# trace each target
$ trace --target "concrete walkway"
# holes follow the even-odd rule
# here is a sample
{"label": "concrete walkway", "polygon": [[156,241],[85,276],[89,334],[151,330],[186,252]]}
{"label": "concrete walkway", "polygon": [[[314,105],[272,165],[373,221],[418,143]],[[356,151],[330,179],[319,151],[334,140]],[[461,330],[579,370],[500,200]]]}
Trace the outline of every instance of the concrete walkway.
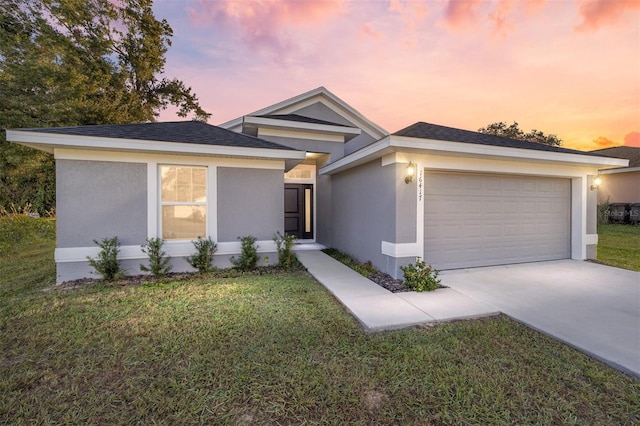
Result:
{"label": "concrete walkway", "polygon": [[377,331],[397,329],[430,322],[472,318],[498,314],[496,309],[449,288],[439,289],[434,292],[424,293],[407,292],[403,293],[392,293],[372,282],[346,266],[320,251],[296,251],[297,257],[314,277],[332,293],[363,326],[366,331]]}

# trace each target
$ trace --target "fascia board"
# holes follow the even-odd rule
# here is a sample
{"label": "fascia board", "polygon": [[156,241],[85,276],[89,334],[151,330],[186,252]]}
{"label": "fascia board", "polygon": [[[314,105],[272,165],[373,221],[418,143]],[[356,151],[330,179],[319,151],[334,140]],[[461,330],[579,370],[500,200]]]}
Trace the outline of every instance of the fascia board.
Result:
{"label": "fascia board", "polygon": [[388,136],[340,159],[320,169],[320,175],[328,174],[330,175],[364,163],[376,158],[383,156],[393,150],[391,146],[391,137]]}
{"label": "fascia board", "polygon": [[298,122],[261,117],[246,116],[244,123],[267,127],[271,128],[303,130],[318,133],[322,133],[346,135],[361,135],[361,129],[357,128],[335,125],[328,125],[313,123]]}
{"label": "fascia board", "polygon": [[604,168],[625,166],[629,161],[607,157],[599,157],[588,155],[529,150],[517,148],[499,147],[456,142],[398,136],[390,135],[378,141],[340,159],[320,169],[320,174],[333,174],[396,151],[411,151],[425,153],[436,153],[461,156],[479,156],[506,159],[566,163],[577,165],[586,165],[602,169]]}
{"label": "fascia board", "polygon": [[276,159],[306,159],[306,152],[294,150],[280,150],[261,148],[237,147],[157,141],[98,137],[92,137],[13,130],[7,130],[7,141],[19,143],[34,147],[41,145],[48,147],[82,148],[91,149],[152,152],[187,154],[233,156]]}
{"label": "fascia board", "polygon": [[428,139],[415,138],[403,136],[391,136],[391,146],[400,149],[413,149],[417,150],[468,155],[478,155],[494,157],[541,161],[550,161],[602,167],[602,166],[617,167],[628,165],[628,160],[624,160],[607,157],[600,157],[588,155],[531,150],[519,148],[504,147]]}
{"label": "fascia board", "polygon": [[625,167],[623,168],[618,168],[610,169],[606,170],[606,169],[600,170],[598,171],[602,174],[616,174],[623,173],[636,172],[640,171],[640,167]]}

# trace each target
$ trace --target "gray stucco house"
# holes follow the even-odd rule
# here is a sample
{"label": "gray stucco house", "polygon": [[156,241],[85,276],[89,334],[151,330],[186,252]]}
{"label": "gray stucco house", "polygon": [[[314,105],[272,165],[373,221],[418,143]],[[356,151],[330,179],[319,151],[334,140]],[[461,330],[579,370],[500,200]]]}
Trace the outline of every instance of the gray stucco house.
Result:
{"label": "gray stucco house", "polygon": [[569,258],[584,259],[595,257],[597,191],[590,188],[598,170],[627,166],[627,161],[590,153],[531,143],[419,122],[391,135],[323,87],[308,92],[228,122],[218,127],[196,122],[182,122],[7,130],[7,140],[54,153],[57,166],[57,246],[55,254],[59,282],[93,275],[85,257],[98,253],[92,240],[117,235],[123,245],[120,252],[124,267],[134,275],[145,258],[139,247],[147,237],[163,237],[176,271],[191,269],[184,258],[193,252],[192,239],[207,235],[219,244],[215,265],[228,266],[229,257],[240,252],[239,236],[254,235],[262,255],[277,260],[272,237],[276,230],[296,235],[300,242],[338,248],[398,278],[401,267],[421,257],[439,270]]}

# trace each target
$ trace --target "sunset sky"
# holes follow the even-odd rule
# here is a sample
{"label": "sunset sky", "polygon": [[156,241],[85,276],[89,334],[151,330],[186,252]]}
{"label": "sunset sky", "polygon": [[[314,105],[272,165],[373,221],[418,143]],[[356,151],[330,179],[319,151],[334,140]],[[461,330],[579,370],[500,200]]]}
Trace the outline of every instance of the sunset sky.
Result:
{"label": "sunset sky", "polygon": [[[534,128],[563,138],[565,147],[588,150],[624,144],[640,147],[640,0],[328,0],[324,1],[290,0],[155,0],[155,18],[168,20],[174,31],[173,44],[167,55],[166,76],[181,79],[196,92],[203,107],[213,115],[209,123],[220,124],[322,85],[390,133],[419,121],[473,130],[496,121],[517,122],[525,132]],[[170,110],[161,114],[160,121],[178,119]]]}

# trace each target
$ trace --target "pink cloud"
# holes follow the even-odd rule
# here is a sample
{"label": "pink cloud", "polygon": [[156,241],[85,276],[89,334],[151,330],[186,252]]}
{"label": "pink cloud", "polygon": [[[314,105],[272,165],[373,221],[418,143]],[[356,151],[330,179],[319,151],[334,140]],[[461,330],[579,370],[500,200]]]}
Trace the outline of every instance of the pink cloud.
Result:
{"label": "pink cloud", "polygon": [[514,27],[513,22],[510,21],[509,16],[512,9],[513,4],[513,0],[503,0],[498,2],[494,11],[489,14],[489,19],[493,22],[494,26],[494,34],[501,36],[506,36]]}
{"label": "pink cloud", "polygon": [[638,147],[640,148],[640,132],[630,132],[625,136],[624,140],[624,144],[625,146]]}
{"label": "pink cloud", "polygon": [[616,22],[622,14],[629,11],[640,10],[640,0],[582,0],[580,4],[578,13],[582,19],[582,23],[575,28],[580,31],[594,31],[603,26],[612,24]]}
{"label": "pink cloud", "polygon": [[418,27],[424,22],[429,13],[429,10],[427,6],[428,0],[413,0],[409,1],[397,0],[391,0],[387,10],[392,13],[400,14],[404,27],[404,43],[406,47],[413,48],[417,47],[417,35],[419,31]]}
{"label": "pink cloud", "polygon": [[371,24],[372,23],[364,23],[359,29],[359,33],[361,37],[367,38],[371,38],[378,41],[379,40],[383,39],[383,35],[379,32],[376,31]]}
{"label": "pink cloud", "polygon": [[593,143],[597,145],[598,149],[611,147],[613,146],[617,146],[620,144],[616,142],[611,140],[606,137],[602,136],[599,136],[599,137],[593,140]]}
{"label": "pink cloud", "polygon": [[477,8],[481,5],[481,0],[449,0],[444,11],[444,21],[450,28],[455,30],[464,29],[476,20]]}
{"label": "pink cloud", "polygon": [[302,27],[313,25],[320,25],[329,19],[345,12],[346,8],[346,0],[330,0],[310,1],[288,0],[262,0],[248,1],[226,0],[212,1],[200,0],[197,8],[188,8],[189,20],[196,25],[216,27],[230,27],[234,31],[238,30],[242,35],[243,41],[253,48],[266,48],[281,51],[291,47],[292,43],[286,33],[286,29],[293,26]]}

